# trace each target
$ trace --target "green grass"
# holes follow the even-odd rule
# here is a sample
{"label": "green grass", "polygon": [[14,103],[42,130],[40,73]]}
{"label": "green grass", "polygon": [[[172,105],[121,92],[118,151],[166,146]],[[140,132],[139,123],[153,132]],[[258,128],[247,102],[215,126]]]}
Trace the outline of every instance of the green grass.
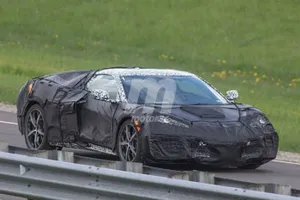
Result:
{"label": "green grass", "polygon": [[[45,74],[64,70],[100,68],[117,65],[140,65],[149,67],[182,69],[199,74],[218,88],[223,92],[229,89],[238,89],[241,97],[239,101],[256,106],[269,115],[280,135],[280,149],[300,152],[300,108],[297,103],[300,96],[297,81],[292,79],[300,77],[300,38],[300,3],[295,0],[254,0],[250,1],[242,0],[141,0],[35,0],[0,0],[0,101],[15,103],[18,91],[22,84],[29,78]],[[213,72],[225,71],[221,75]],[[255,81],[258,76],[259,80]]]}

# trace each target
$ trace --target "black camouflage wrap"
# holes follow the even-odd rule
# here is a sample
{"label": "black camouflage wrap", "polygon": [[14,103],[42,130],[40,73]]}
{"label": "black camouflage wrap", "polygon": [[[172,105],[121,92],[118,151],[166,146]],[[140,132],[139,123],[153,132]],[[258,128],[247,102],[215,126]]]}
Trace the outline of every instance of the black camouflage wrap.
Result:
{"label": "black camouflage wrap", "polygon": [[[24,117],[29,107],[37,102],[43,108],[48,127],[47,134],[49,143],[55,146],[66,146],[74,144],[84,148],[93,145],[97,146],[94,150],[101,151],[106,148],[108,153],[115,154],[117,136],[120,125],[126,120],[136,116],[149,116],[155,117],[156,121],[140,122],[142,128],[139,134],[139,140],[142,145],[142,156],[144,161],[148,163],[189,163],[222,166],[228,165],[235,166],[242,166],[246,164],[257,163],[263,164],[275,158],[278,150],[278,135],[270,121],[261,111],[254,107],[242,104],[214,105],[180,106],[167,107],[163,106],[154,107],[143,105],[129,107],[125,101],[115,102],[95,100],[92,93],[87,92],[85,85],[97,73],[102,72],[97,70],[88,71],[75,71],[59,73],[31,79],[21,88],[17,101],[17,109],[19,129],[23,135]],[[28,86],[33,82],[33,93],[28,95]]]}
{"label": "black camouflage wrap", "polygon": [[[144,151],[149,162],[164,163],[187,163],[185,162],[221,166],[242,166],[246,164],[258,163],[262,164],[276,158],[278,147],[278,135],[272,125],[262,112],[250,106],[238,105],[217,106],[193,106],[173,109],[171,117],[182,123],[185,123],[188,127],[160,123],[154,122],[147,124],[147,128],[142,130],[146,131],[142,134],[144,138]],[[262,116],[267,122],[263,125],[257,122]]]}
{"label": "black camouflage wrap", "polygon": [[[49,75],[33,79],[27,82],[20,92],[17,103],[17,110],[19,129],[22,133],[22,128],[24,121],[24,117],[28,109],[33,103],[37,103],[43,107],[48,128],[47,132],[48,136],[48,141],[51,143],[76,142],[75,137],[79,135],[77,106],[86,101],[85,99],[88,93],[84,88],[85,82],[93,73],[92,71],[72,71],[72,72],[53,74],[55,75]],[[29,95],[27,91],[27,86],[33,82],[33,94]]]}

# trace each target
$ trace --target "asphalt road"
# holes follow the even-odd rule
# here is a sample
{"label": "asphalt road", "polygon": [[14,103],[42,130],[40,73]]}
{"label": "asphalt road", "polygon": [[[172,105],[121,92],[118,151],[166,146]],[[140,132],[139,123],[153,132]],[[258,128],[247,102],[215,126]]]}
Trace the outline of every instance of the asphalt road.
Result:
{"label": "asphalt road", "polygon": [[[276,161],[266,164],[255,170],[224,170],[215,172],[217,176],[227,178],[236,179],[236,180],[252,182],[257,183],[273,183],[290,185],[296,189],[300,189],[300,164],[281,163]],[[16,115],[12,113],[2,112],[0,110],[0,141],[8,143],[14,146],[26,147],[23,137],[18,130],[17,125]],[[0,195],[0,199],[5,200],[19,200],[20,198],[11,197]]]}

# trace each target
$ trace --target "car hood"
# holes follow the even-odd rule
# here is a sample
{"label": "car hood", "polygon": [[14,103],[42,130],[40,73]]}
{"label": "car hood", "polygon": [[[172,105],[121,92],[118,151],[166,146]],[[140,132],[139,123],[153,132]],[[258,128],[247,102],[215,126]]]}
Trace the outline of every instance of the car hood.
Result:
{"label": "car hood", "polygon": [[232,144],[237,142],[241,142],[243,143],[256,138],[263,136],[263,129],[260,127],[254,128],[249,125],[258,115],[263,114],[259,110],[251,106],[245,105],[230,104],[226,105],[208,105],[186,106],[153,108],[152,115],[167,117],[175,121],[156,121],[149,123],[149,131],[152,135],[177,136],[181,138],[187,137],[196,138],[201,138],[204,142],[223,144]]}
{"label": "car hood", "polygon": [[243,104],[223,104],[221,105],[190,105],[170,106],[166,105],[160,106],[161,105],[153,106],[145,106],[147,105],[142,106],[134,107],[132,114],[138,116],[146,114],[150,116],[168,116],[175,119],[183,120],[189,123],[192,122],[201,122],[205,121],[212,122],[221,122],[226,121],[235,122],[240,121],[242,117],[253,113],[258,114],[262,112],[252,106]]}
{"label": "car hood", "polygon": [[170,114],[170,116],[183,119],[189,121],[197,122],[198,121],[238,121],[240,116],[240,111],[238,107],[234,105],[230,104],[231,105],[188,105],[175,108],[173,108]]}

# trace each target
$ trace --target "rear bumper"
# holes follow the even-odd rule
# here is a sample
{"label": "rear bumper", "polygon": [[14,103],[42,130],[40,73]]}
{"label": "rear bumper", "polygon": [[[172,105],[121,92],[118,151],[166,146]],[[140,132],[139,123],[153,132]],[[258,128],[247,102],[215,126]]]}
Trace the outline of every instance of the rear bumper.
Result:
{"label": "rear bumper", "polygon": [[272,160],[275,159],[278,151],[278,136],[276,132],[270,134],[266,134],[258,138],[246,142],[227,144],[223,144],[203,143],[199,138],[191,137],[178,137],[162,135],[152,135],[143,138],[143,157],[145,162],[149,164],[182,164],[203,165],[216,166],[220,167],[225,166],[231,166],[235,167],[242,166],[246,164],[263,164]]}

